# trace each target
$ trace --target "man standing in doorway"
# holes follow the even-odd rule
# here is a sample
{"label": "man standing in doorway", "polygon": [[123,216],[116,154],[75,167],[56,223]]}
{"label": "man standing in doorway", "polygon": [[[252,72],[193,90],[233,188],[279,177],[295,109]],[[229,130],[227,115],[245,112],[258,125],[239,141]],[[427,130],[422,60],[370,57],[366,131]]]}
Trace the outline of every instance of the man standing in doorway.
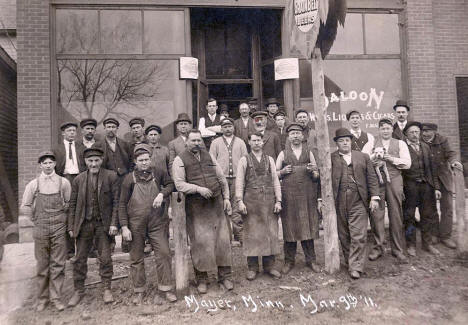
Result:
{"label": "man standing in doorway", "polygon": [[269,98],[265,104],[267,113],[267,119],[266,130],[278,133],[279,130],[275,121],[274,115],[278,112],[280,103],[279,102],[276,98]]}
{"label": "man standing in doorway", "polygon": [[403,212],[402,208],[403,200],[403,182],[401,170],[411,168],[411,158],[407,144],[403,141],[392,138],[393,126],[391,120],[386,118],[379,121],[379,134],[372,143],[370,140],[363,148],[362,152],[368,154],[373,162],[377,162],[377,158],[374,152],[374,148],[381,147],[385,148],[385,153],[383,157],[386,163],[391,182],[387,182],[386,177],[382,177],[384,182],[380,187],[380,191],[381,195],[379,208],[372,213],[370,218],[371,226],[374,236],[374,246],[368,258],[373,261],[381,257],[384,251],[383,247],[385,232],[384,226],[385,206],[386,201],[388,212],[391,249],[393,255],[402,263],[407,263],[408,259],[404,254],[405,241],[403,227]]}
{"label": "man standing in doorway", "polygon": [[84,294],[87,274],[87,261],[90,250],[94,243],[98,251],[99,271],[104,288],[103,299],[104,303],[110,303],[114,301],[111,291],[111,283],[113,272],[113,267],[111,255],[111,249],[113,241],[113,236],[117,235],[119,188],[120,184],[117,174],[113,171],[102,168],[103,150],[99,148],[86,148],[84,152],[84,157],[87,167],[87,171],[80,173],[73,182],[68,217],[68,231],[71,238],[75,238],[77,247],[76,260],[73,266],[74,293],[68,304],[72,307],[76,306],[81,300]]}
{"label": "man standing in doorway", "polygon": [[403,131],[406,126],[408,122],[408,117],[410,109],[406,101],[402,100],[398,100],[394,106],[393,107],[394,111],[397,116],[397,121],[393,126],[393,132],[392,137],[399,140],[405,140],[405,136]]}
{"label": "man standing in doorway", "polygon": [[[262,151],[266,155],[276,159],[281,151],[281,142],[279,137],[277,133],[267,130],[266,129],[267,121],[267,117],[268,113],[264,111],[257,111],[252,114],[252,119],[254,120],[255,132],[262,133],[262,139],[264,143]],[[250,139],[249,142],[250,145]]]}
{"label": "man standing in doorway", "polygon": [[247,148],[243,140],[234,135],[234,121],[230,118],[225,118],[221,123],[221,127],[223,135],[212,142],[210,149],[210,155],[215,158],[217,162],[221,167],[229,185],[230,199],[232,211],[231,217],[234,239],[238,241],[242,242],[241,236],[242,226],[242,218],[239,213],[237,208],[237,204],[235,200],[235,182],[237,170],[237,166],[239,159],[247,154]]}
{"label": "man standing in doorway", "polygon": [[247,146],[248,144],[248,134],[253,133],[255,130],[254,122],[250,116],[250,108],[248,104],[242,101],[239,106],[239,110],[240,116],[234,123],[235,131],[235,135],[240,138],[244,141]]}
{"label": "man standing in doorway", "polygon": [[259,271],[259,256],[262,257],[263,271],[276,279],[281,278],[281,274],[275,267],[275,255],[280,253],[278,238],[278,215],[281,211],[281,188],[277,174],[274,159],[263,152],[263,134],[259,132],[249,135],[249,142],[252,152],[239,160],[236,181],[236,196],[239,210],[243,217],[243,253],[247,258],[248,270],[246,278],[251,281],[255,279]]}
{"label": "man standing in doorway", "polygon": [[355,110],[352,110],[346,114],[346,117],[349,122],[350,126],[350,131],[353,136],[352,141],[352,150],[358,151],[362,151],[362,149],[366,143],[370,141],[374,142],[374,137],[372,134],[365,132],[361,130],[361,113]]}
{"label": "man standing in doorway", "polygon": [[67,257],[66,232],[66,213],[69,203],[71,191],[70,182],[65,178],[58,175],[54,172],[56,165],[55,154],[51,151],[46,151],[39,154],[38,163],[42,174],[27,184],[23,196],[21,208],[22,213],[30,216],[34,226],[34,252],[37,263],[38,300],[37,311],[43,311],[51,300],[57,310],[61,311],[66,308],[61,301],[62,289],[65,277],[65,266]]}
{"label": "man standing in doorway", "polygon": [[212,141],[217,137],[221,135],[221,129],[220,122],[224,117],[216,113],[218,108],[216,99],[210,98],[207,102],[206,108],[207,112],[207,117],[201,117],[199,121],[199,129],[202,135],[207,150],[209,150]]}
{"label": "man standing in doorway", "polygon": [[278,128],[278,134],[280,138],[281,146],[282,150],[286,149],[285,148],[285,144],[288,137],[288,134],[286,130],[287,125],[286,124],[286,114],[284,110],[279,110],[274,116],[275,122]]}
{"label": "man standing in doorway", "polygon": [[332,185],[337,214],[338,235],[340,240],[341,245],[345,262],[348,267],[351,278],[358,279],[363,271],[366,258],[367,230],[369,215],[368,210],[375,211],[379,205],[379,188],[376,173],[368,155],[362,153],[351,149],[352,137],[354,136],[345,128],[336,129],[336,135],[334,138],[338,148],[331,156],[332,168]]}
{"label": "man standing in doorway", "polygon": [[437,170],[441,193],[440,206],[441,216],[439,221],[437,217],[434,227],[434,236],[438,237],[441,243],[447,247],[452,249],[456,248],[456,243],[451,238],[453,222],[453,185],[452,168],[457,168],[463,171],[463,166],[457,159],[457,153],[451,147],[447,138],[441,135],[437,132],[438,128],[436,124],[432,123],[422,123],[422,140],[430,146],[431,153],[434,165],[434,170]]}
{"label": "man standing in doorway", "polygon": [[191,130],[188,134],[187,149],[174,159],[172,170],[172,174],[177,190],[184,193],[186,197],[185,206],[187,222],[187,229],[191,244],[191,254],[196,278],[198,285],[197,289],[200,294],[207,293],[208,271],[218,268],[218,281],[222,283],[227,290],[233,290],[233,285],[231,278],[231,268],[232,262],[229,229],[225,212],[230,215],[231,211],[229,188],[228,184],[221,168],[214,158],[202,147],[202,138],[199,130]]}

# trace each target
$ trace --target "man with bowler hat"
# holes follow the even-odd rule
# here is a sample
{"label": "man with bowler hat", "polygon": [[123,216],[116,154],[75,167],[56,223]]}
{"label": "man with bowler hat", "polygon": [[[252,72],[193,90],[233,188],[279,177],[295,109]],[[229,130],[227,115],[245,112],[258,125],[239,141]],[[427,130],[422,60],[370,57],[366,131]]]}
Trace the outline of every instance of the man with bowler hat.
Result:
{"label": "man with bowler hat", "polygon": [[408,116],[410,109],[410,108],[405,100],[397,100],[393,108],[397,117],[397,121],[393,126],[393,132],[392,137],[399,140],[404,140],[405,136],[403,131],[406,126],[408,122]]}

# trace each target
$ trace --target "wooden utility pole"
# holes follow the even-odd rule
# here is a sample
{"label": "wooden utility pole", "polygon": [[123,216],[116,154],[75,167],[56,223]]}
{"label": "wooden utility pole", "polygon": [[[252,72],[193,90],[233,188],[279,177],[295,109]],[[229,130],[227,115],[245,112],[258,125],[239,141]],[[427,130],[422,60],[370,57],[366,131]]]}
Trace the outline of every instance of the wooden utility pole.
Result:
{"label": "wooden utility pole", "polygon": [[457,168],[453,168],[453,176],[455,200],[455,204],[454,208],[455,216],[457,224],[457,254],[459,258],[463,259],[468,260],[468,221],[466,217],[465,202],[465,181],[464,177],[463,172]]}
{"label": "wooden utility pole", "polygon": [[189,250],[187,242],[186,222],[185,205],[185,197],[183,193],[179,192],[173,192],[171,198],[172,219],[173,229],[173,234],[175,246],[175,269],[176,291],[178,297],[181,298],[188,294],[189,284]]}
{"label": "wooden utility pole", "polygon": [[316,118],[315,126],[317,137],[318,156],[321,184],[322,209],[324,232],[325,266],[326,272],[332,274],[338,271],[340,267],[336,212],[332,186],[330,146],[328,128],[326,116],[324,81],[323,62],[320,47],[314,47],[311,62],[311,69],[313,94],[314,110]]}

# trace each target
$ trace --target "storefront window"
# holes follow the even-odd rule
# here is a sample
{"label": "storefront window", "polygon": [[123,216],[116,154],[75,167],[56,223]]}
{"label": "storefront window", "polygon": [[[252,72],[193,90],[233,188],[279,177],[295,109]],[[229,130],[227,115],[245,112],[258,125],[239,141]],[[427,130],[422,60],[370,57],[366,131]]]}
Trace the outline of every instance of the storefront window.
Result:
{"label": "storefront window", "polygon": [[144,11],[144,53],[169,54],[185,54],[185,34],[184,30],[185,22],[184,11]]}
{"label": "storefront window", "polygon": [[94,54],[99,52],[99,41],[98,10],[73,10],[63,9],[56,11],[56,50],[58,54]]}
{"label": "storefront window", "polygon": [[100,12],[101,22],[101,50],[103,53],[116,54],[137,54],[142,53],[142,18],[141,11],[131,10],[103,10]]}
{"label": "storefront window", "polygon": [[363,14],[353,13],[349,13],[346,15],[345,28],[339,24],[338,26],[337,35],[330,52],[330,54],[364,54],[363,25]]}

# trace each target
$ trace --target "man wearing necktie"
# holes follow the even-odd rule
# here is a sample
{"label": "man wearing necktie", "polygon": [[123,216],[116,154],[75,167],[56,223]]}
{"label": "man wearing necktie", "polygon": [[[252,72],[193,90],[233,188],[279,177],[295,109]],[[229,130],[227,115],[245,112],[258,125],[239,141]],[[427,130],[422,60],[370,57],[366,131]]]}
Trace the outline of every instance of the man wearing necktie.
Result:
{"label": "man wearing necktie", "polygon": [[393,130],[392,137],[399,140],[403,140],[405,139],[405,135],[403,131],[406,126],[408,122],[408,117],[410,109],[406,101],[402,100],[398,100],[393,107],[394,110],[397,117],[397,121],[393,126]]}
{"label": "man wearing necktie", "polygon": [[369,156],[358,151],[351,150],[352,139],[353,135],[345,128],[336,129],[336,135],[334,138],[338,148],[331,156],[332,168],[332,184],[337,214],[337,219],[338,233],[345,261],[345,263],[348,267],[351,278],[358,279],[363,271],[366,259],[367,227],[369,216],[369,211],[375,211],[379,206],[380,197],[377,176],[370,160]]}
{"label": "man wearing necktie", "polygon": [[432,244],[432,231],[437,215],[436,199],[441,199],[441,194],[437,171],[434,167],[432,158],[429,146],[425,143],[420,141],[420,137],[421,123],[413,121],[408,123],[404,130],[411,158],[411,167],[403,171],[404,191],[406,199],[403,205],[404,224],[408,255],[412,256],[416,256],[416,231],[415,210],[418,208],[420,216],[419,226],[421,230],[422,244],[422,249],[434,255],[439,255],[440,253]]}
{"label": "man wearing necktie", "polygon": [[365,144],[370,141],[374,142],[374,138],[372,134],[366,132],[361,130],[361,113],[355,110],[352,110],[346,114],[346,117],[349,122],[350,126],[350,131],[353,136],[352,141],[352,150],[361,151]]}

